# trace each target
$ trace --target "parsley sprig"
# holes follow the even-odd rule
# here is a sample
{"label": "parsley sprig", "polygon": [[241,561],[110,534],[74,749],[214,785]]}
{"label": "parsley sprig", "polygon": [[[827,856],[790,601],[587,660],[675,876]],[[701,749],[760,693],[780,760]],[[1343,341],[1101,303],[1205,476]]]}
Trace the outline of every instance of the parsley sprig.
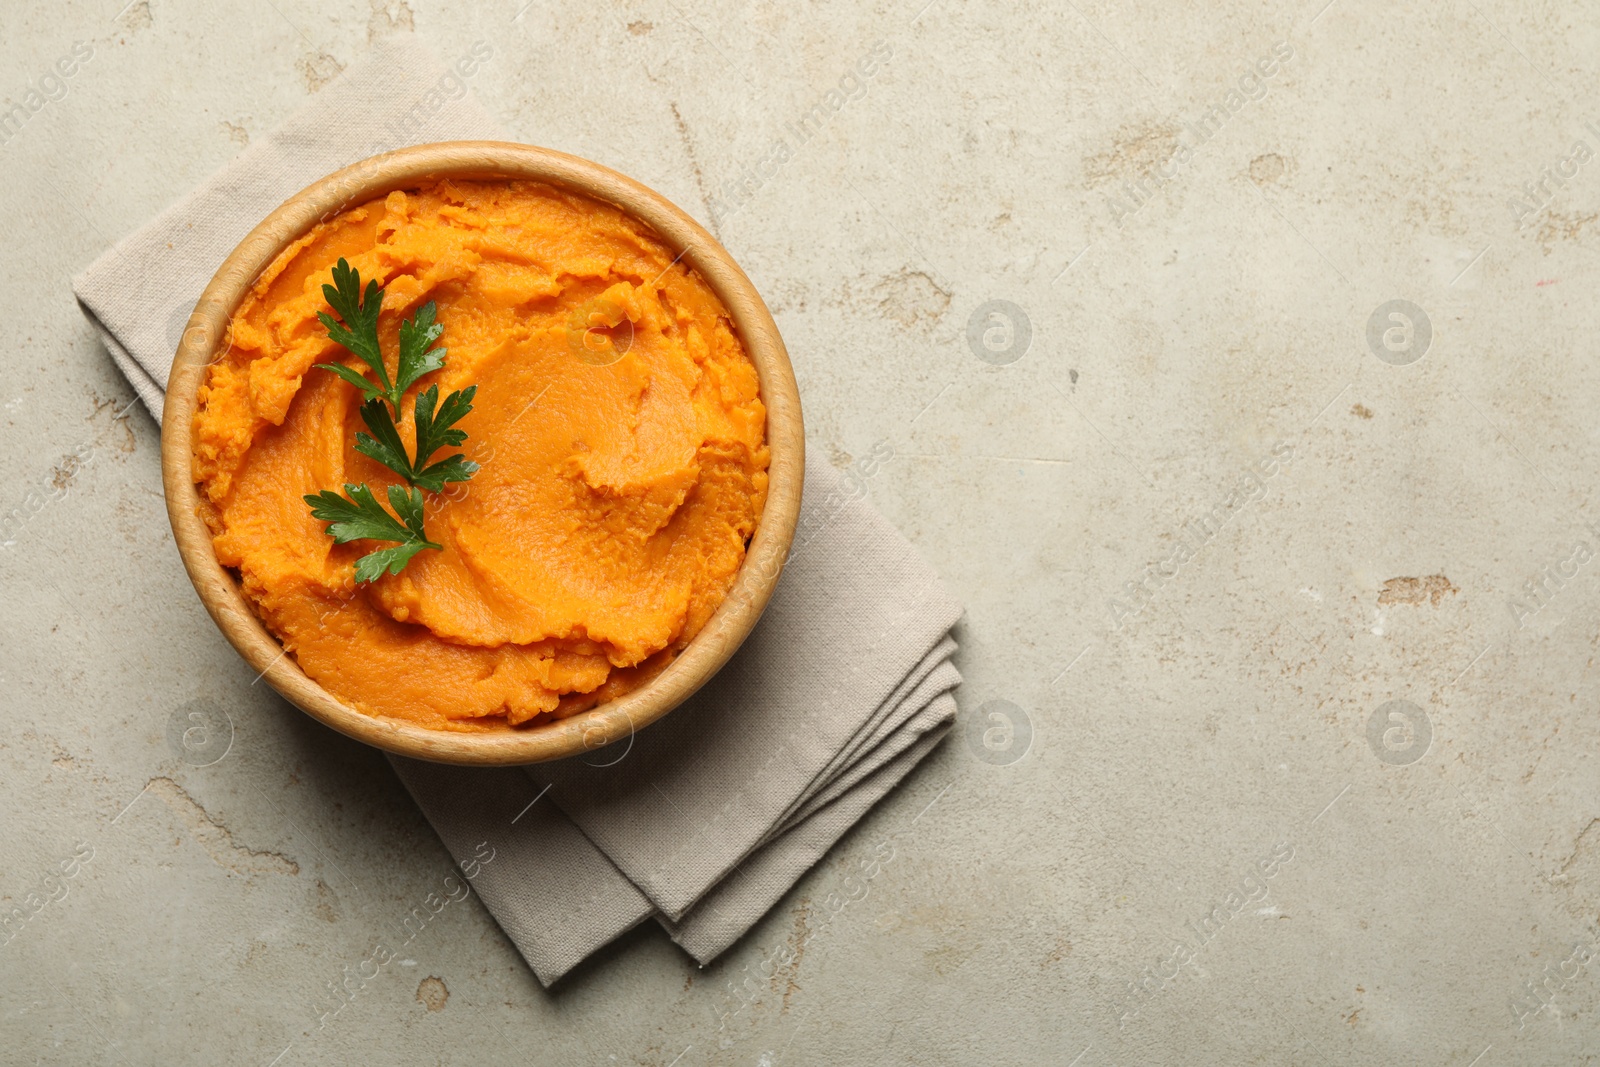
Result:
{"label": "parsley sprig", "polygon": [[413,485],[439,493],[447,482],[467,481],[479,466],[458,453],[436,463],[427,464],[428,458],[441,448],[461,445],[467,437],[463,430],[450,428],[471,410],[476,385],[451,393],[436,413],[438,386],[430,386],[418,394],[414,407],[416,459],[408,458],[405,447],[383,399],[377,398],[366,401],[360,408],[361,417],[372,432],[372,436],[357,432],[355,449],[394,470]]}
{"label": "parsley sprig", "polygon": [[360,389],[364,400],[358,412],[371,434],[357,432],[355,449],[399,474],[411,487],[389,486],[387,497],[399,520],[389,514],[365,484],[345,484],[347,499],[330,490],[304,497],[314,518],[331,523],[326,529],[338,544],[365,539],[397,542],[396,546],[369,553],[356,561],[356,582],[371,582],[385,573],[398,574],[419,551],[443,547],[427,539],[423,523],[423,489],[439,493],[447,483],[468,481],[480,467],[459,452],[433,464],[427,461],[442,448],[462,446],[468,435],[455,425],[471,411],[476,385],[449,394],[440,404],[437,384],[418,392],[412,405],[416,453],[409,455],[396,423],[404,395],[422,376],[443,368],[447,349],[431,347],[444,330],[436,320],[436,305],[430,301],[399,326],[397,371],[391,379],[379,345],[377,327],[385,290],[371,279],[363,294],[359,272],[342,257],[332,271],[333,284],[323,284],[323,294],[338,318],[323,311],[317,315],[331,338],[368,366],[377,382],[347,365],[331,363],[315,364]]}
{"label": "parsley sprig", "polygon": [[447,349],[430,349],[430,345],[443,333],[443,326],[435,321],[436,307],[432,301],[422,307],[412,320],[402,322],[399,331],[399,357],[396,377],[391,380],[378,343],[377,326],[385,292],[374,279],[369,281],[363,297],[359,272],[341,258],[332,270],[334,284],[321,287],[325,298],[344,323],[323,311],[317,317],[327,329],[328,337],[348,350],[370,368],[378,379],[377,385],[358,371],[342,364],[316,364],[317,368],[331,371],[359,389],[367,400],[383,398],[397,417],[404,393],[423,375],[442,368]]}
{"label": "parsley sprig", "polygon": [[442,550],[442,546],[427,539],[423,523],[423,497],[420,490],[396,485],[389,486],[387,496],[401,522],[384,509],[367,485],[346,483],[344,487],[347,499],[330,490],[304,498],[311,506],[313,518],[331,523],[326,530],[338,544],[364,539],[396,541],[397,545],[366,554],[357,561],[355,575],[358,584],[373,581],[385,573],[398,574],[415,555],[425,549]]}

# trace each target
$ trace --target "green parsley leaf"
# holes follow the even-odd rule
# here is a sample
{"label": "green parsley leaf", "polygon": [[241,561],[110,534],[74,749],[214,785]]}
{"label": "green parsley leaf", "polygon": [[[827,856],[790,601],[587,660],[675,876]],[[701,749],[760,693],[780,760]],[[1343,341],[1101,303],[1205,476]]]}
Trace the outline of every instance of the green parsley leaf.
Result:
{"label": "green parsley leaf", "polygon": [[435,412],[439,389],[434,385],[418,394],[414,408],[416,439],[415,475],[409,481],[436,492],[441,491],[446,483],[466,481],[479,469],[479,465],[458,454],[424,467],[432,453],[444,447],[459,447],[466,439],[466,432],[452,426],[471,411],[476,389],[475,385],[448,395]]}
{"label": "green parsley leaf", "polygon": [[467,481],[476,473],[480,466],[458,453],[428,467],[417,474],[415,484],[435,492],[441,492],[447,483]]}
{"label": "green parsley leaf", "polygon": [[411,483],[415,482],[413,470],[404,445],[385,400],[374,398],[363,403],[359,411],[363,421],[372,432],[372,436],[357,432],[355,450],[385,465]]}
{"label": "green parsley leaf", "polygon": [[355,575],[358,584],[373,581],[384,573],[398,574],[417,553],[425,549],[442,550],[442,546],[426,539],[423,522],[423,499],[421,491],[397,485],[389,487],[387,494],[398,520],[382,507],[368,486],[348,484],[343,485],[349,500],[329,490],[303,497],[316,519],[331,523],[326,530],[338,544],[365,539],[399,542],[395,546],[371,552],[357,560]]}
{"label": "green parsley leaf", "polygon": [[[318,318],[327,329],[329,338],[340,344],[365,363],[377,377],[380,388],[374,389],[369,385],[361,386],[364,394],[376,393],[391,398],[391,403],[398,406],[378,342],[377,325],[385,293],[375,280],[369,281],[363,299],[360,276],[342,256],[332,271],[334,285],[323,284],[322,291],[329,305],[343,321],[343,325],[325,312],[318,312]],[[334,371],[349,380],[362,376],[353,371],[346,375],[330,364],[318,366]]]}
{"label": "green parsley leaf", "polygon": [[315,519],[331,523],[327,531],[339,545],[361,539],[403,541],[411,539],[409,531],[379,504],[368,486],[345,483],[344,488],[349,500],[330,490],[304,497]]}
{"label": "green parsley leaf", "polygon": [[438,547],[419,544],[402,544],[372,552],[360,558],[356,565],[355,576],[358,583],[368,583],[382,576],[386,570],[391,574],[399,574],[413,557],[427,547]]}
{"label": "green parsley leaf", "polygon": [[436,304],[430,301],[420,309],[411,320],[402,321],[398,333],[399,348],[398,371],[393,397],[396,401],[423,375],[442,368],[447,348],[428,348],[443,332],[443,325],[435,322]]}

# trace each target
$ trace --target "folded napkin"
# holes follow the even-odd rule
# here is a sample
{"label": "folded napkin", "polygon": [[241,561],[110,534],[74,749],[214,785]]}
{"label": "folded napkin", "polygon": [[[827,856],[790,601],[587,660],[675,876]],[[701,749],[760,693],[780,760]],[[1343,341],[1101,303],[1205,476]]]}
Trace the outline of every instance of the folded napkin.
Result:
{"label": "folded napkin", "polygon": [[[732,944],[943,738],[955,716],[952,626],[962,611],[914,549],[825,463],[808,461],[799,530],[775,595],[756,629],[731,661],[689,702],[636,736],[583,757],[520,769],[458,768],[390,757],[400,777],[452,854],[464,863],[492,854],[473,880],[479,895],[543,983],[550,984],[611,939],[649,917],[703,964]],[[159,421],[163,384],[190,311],[221,261],[263,216],[320,176],[377,152],[415,143],[504,136],[466,92],[467,62],[448,68],[404,38],[383,45],[331,83],[273,133],[258,139],[199,188],[102,255],[72,282],[75,294],[112,356]]]}

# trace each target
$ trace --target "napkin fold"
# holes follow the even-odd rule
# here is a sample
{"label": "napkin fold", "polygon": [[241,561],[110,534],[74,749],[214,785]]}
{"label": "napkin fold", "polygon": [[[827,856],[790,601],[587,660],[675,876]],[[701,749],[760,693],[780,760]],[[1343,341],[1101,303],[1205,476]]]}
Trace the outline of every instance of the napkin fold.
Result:
{"label": "napkin fold", "polygon": [[[702,964],[727,949],[942,739],[955,717],[952,627],[962,611],[911,545],[824,461],[808,460],[799,532],[773,598],[757,627],[729,663],[690,701],[633,737],[585,756],[521,769],[457,768],[391,756],[394,769],[453,856],[475,866],[478,895],[546,986],[621,933],[650,918]],[[158,420],[172,357],[194,304],[222,260],[261,218],[313,180],[369,155],[410,144],[469,138],[503,139],[503,133],[465,89],[474,64],[462,59],[448,68],[408,38],[382,44],[190,194],[99,257],[73,281],[74,294],[119,367]],[[471,57],[481,63],[493,47],[478,43]]]}

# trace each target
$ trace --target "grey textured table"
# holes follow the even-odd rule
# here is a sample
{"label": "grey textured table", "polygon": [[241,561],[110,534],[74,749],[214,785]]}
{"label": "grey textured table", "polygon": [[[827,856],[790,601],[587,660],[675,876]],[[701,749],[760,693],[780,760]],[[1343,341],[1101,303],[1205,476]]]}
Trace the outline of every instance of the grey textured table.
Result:
{"label": "grey textured table", "polygon": [[[0,903],[0,1062],[47,1063],[1149,1064],[1572,1064],[1600,1058],[1600,798],[1597,648],[1600,644],[1600,384],[1589,295],[1600,276],[1600,47],[1592,11],[1497,1],[1176,6],[1095,0],[1044,11],[984,0],[861,6],[490,3],[113,0],[0,9],[6,339],[0,400]],[[653,927],[631,934],[545,994],[475,899],[450,900],[380,969],[370,950],[443,885],[451,861],[377,754],[326,732],[257,684],[199,608],[173,550],[160,495],[157,433],[73,306],[68,277],[288,113],[384,35],[415,32],[449,60],[485,41],[492,51],[470,88],[518,137],[597,159],[654,185],[709,224],[758,282],[785,333],[805,395],[809,446],[860,472],[876,505],[923,550],[964,600],[962,728],[723,961],[698,971]],[[191,710],[214,726],[183,741]]]}

